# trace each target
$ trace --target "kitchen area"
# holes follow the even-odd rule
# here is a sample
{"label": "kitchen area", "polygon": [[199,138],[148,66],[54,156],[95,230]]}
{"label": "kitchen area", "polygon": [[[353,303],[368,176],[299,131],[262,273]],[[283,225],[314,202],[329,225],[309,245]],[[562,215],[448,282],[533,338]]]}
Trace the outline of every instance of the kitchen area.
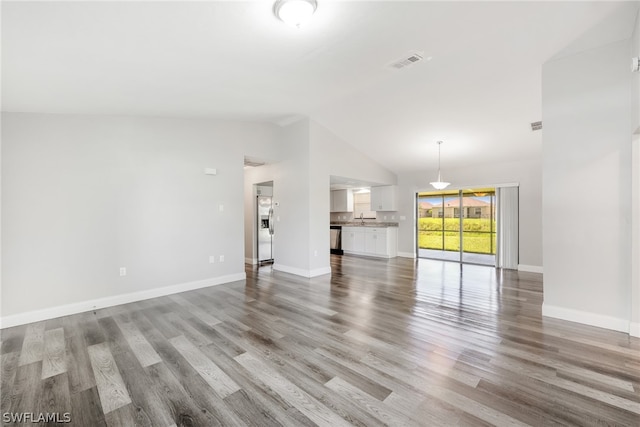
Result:
{"label": "kitchen area", "polygon": [[393,258],[397,256],[398,236],[398,204],[397,185],[377,185],[340,177],[332,177],[331,184],[330,213],[330,246],[332,254],[341,255],[357,255],[384,258]]}

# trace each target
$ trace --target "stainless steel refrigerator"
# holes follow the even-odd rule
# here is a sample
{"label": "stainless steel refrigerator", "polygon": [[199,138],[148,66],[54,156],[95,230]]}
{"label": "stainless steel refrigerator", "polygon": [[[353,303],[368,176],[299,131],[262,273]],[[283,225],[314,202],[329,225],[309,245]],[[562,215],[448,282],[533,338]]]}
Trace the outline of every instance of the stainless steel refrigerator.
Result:
{"label": "stainless steel refrigerator", "polygon": [[260,265],[268,263],[273,263],[273,238],[274,230],[273,215],[272,198],[267,196],[257,196],[257,258]]}

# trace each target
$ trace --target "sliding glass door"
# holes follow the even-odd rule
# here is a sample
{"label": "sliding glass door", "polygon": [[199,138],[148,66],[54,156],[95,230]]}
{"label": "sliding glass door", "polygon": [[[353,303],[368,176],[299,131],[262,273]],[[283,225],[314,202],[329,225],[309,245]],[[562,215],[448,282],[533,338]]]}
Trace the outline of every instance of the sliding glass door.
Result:
{"label": "sliding glass door", "polygon": [[496,197],[494,189],[481,189],[479,190],[465,190],[461,192],[463,210],[461,219],[463,232],[462,258],[462,262],[491,265],[495,265],[496,245]]}
{"label": "sliding glass door", "polygon": [[457,261],[460,245],[460,237],[459,228],[454,218],[452,218],[447,206],[456,201],[458,197],[458,191],[454,192],[448,192],[428,193],[420,194],[418,198],[418,237],[419,257],[426,257]]}
{"label": "sliding glass door", "polygon": [[455,261],[488,265],[495,265],[496,243],[496,204],[495,189],[491,188],[461,190],[417,193],[417,245],[418,257]]}

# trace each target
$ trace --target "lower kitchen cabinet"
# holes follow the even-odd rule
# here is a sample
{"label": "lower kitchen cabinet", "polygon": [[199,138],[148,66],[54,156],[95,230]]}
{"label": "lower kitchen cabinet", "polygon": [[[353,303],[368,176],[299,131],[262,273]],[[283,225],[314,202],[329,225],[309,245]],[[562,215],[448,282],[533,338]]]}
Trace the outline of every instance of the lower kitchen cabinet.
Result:
{"label": "lower kitchen cabinet", "polygon": [[372,256],[376,256],[386,258],[392,258],[397,256],[397,227],[342,227],[342,248],[345,253]]}
{"label": "lower kitchen cabinet", "polygon": [[354,245],[354,233],[349,231],[347,227],[342,227],[341,236],[341,249],[344,251],[353,251]]}

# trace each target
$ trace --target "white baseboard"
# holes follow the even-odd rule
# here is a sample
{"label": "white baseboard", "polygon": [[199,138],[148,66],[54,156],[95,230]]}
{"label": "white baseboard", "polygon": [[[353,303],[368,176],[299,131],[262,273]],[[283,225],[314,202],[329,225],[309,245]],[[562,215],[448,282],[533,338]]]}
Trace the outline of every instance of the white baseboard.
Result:
{"label": "white baseboard", "polygon": [[331,273],[331,268],[327,267],[311,270],[306,270],[288,266],[280,264],[274,263],[273,266],[273,270],[284,272],[307,278],[310,278]]}
{"label": "white baseboard", "polygon": [[51,319],[98,309],[154,298],[202,288],[246,279],[246,273],[239,273],[158,288],[90,300],[12,315],[0,318],[0,329]]}
{"label": "white baseboard", "polygon": [[628,320],[599,314],[572,309],[550,305],[543,303],[542,308],[542,315],[545,316],[584,324],[622,332],[629,333],[629,329],[630,325]]}
{"label": "white baseboard", "polygon": [[416,258],[416,254],[415,253],[407,252],[397,252],[397,256],[399,257],[415,259]]}
{"label": "white baseboard", "polygon": [[310,271],[310,278],[324,275],[331,274],[331,267],[325,267],[323,268],[315,269]]}
{"label": "white baseboard", "polygon": [[258,262],[256,258],[247,258],[246,256],[245,260],[245,264],[256,265]]}
{"label": "white baseboard", "polygon": [[629,334],[632,336],[636,337],[640,337],[640,323],[634,322],[630,322],[629,329]]}
{"label": "white baseboard", "polygon": [[538,273],[542,274],[543,272],[543,267],[541,266],[526,265],[522,264],[518,264],[517,270],[519,271],[528,272]]}

